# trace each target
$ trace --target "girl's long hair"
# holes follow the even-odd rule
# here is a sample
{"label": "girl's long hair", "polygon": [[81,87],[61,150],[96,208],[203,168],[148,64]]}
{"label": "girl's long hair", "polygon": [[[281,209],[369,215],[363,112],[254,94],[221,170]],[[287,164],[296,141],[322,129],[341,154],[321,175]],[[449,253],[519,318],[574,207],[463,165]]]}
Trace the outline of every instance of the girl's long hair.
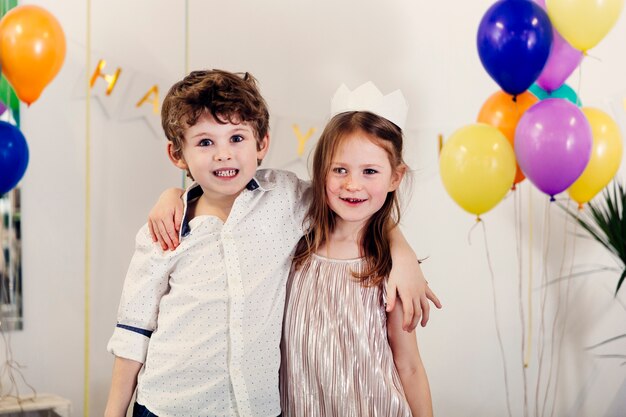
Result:
{"label": "girl's long hair", "polygon": [[[338,148],[349,135],[356,132],[363,132],[365,136],[384,149],[388,154],[392,170],[397,170],[405,164],[402,158],[403,141],[401,129],[387,119],[365,111],[339,113],[329,121],[320,137],[314,153],[312,169],[312,201],[305,219],[309,226],[296,248],[294,259],[295,268],[299,268],[328,240],[336,225],[336,214],[330,209],[326,192],[326,183],[333,159]],[[379,286],[391,270],[392,264],[389,235],[391,229],[397,225],[400,220],[400,207],[396,191],[390,191],[382,207],[370,217],[359,235],[361,256],[366,260],[366,268],[361,274],[353,273],[354,277],[360,280],[363,286]]]}

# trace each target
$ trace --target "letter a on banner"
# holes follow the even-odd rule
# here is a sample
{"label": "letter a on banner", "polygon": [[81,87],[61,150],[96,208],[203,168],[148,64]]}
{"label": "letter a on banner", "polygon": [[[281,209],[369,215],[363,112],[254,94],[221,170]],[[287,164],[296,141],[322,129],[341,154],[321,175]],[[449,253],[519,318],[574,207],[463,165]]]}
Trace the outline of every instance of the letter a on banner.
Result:
{"label": "letter a on banner", "polygon": [[160,114],[159,107],[160,107],[159,92],[158,85],[154,84],[138,102],[137,101],[136,107],[138,108],[147,102],[151,102],[153,106],[153,112],[156,116]]}

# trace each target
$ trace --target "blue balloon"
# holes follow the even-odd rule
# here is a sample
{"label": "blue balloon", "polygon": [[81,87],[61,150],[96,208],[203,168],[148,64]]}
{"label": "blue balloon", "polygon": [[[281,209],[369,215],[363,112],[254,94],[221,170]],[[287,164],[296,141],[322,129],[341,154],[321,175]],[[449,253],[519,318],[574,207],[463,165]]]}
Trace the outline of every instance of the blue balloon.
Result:
{"label": "blue balloon", "polygon": [[480,23],[477,36],[477,45],[480,58],[483,65],[489,74],[504,91],[514,96],[527,90],[539,76],[546,63],[549,56],[553,38],[552,27],[548,15],[540,6],[529,0],[500,0],[493,4],[484,15]]}
{"label": "blue balloon", "polygon": [[20,130],[11,124],[6,122],[0,121],[0,196],[14,188],[23,176],[28,165],[29,157],[29,152],[26,140]]}

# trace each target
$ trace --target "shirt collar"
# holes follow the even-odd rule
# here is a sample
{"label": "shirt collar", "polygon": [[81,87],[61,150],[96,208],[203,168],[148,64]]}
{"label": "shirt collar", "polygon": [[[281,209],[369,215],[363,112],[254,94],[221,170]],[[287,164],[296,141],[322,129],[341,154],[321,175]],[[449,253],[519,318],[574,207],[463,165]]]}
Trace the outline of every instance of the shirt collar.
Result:
{"label": "shirt collar", "polygon": [[274,189],[276,185],[276,182],[272,180],[267,178],[269,176],[263,174],[267,170],[260,170],[262,171],[257,171],[257,175],[254,176],[245,188],[252,191],[258,189],[264,191],[268,191]]}
{"label": "shirt collar", "polygon": [[[183,220],[179,232],[179,240],[187,236],[190,232],[189,219],[187,219],[187,214],[189,203],[198,198],[203,194],[203,190],[198,183],[193,182],[186,190],[182,197],[184,207],[183,214]],[[274,188],[275,184],[274,182],[254,177],[248,183],[245,188],[250,191],[254,191],[258,189],[262,191],[268,191]]]}

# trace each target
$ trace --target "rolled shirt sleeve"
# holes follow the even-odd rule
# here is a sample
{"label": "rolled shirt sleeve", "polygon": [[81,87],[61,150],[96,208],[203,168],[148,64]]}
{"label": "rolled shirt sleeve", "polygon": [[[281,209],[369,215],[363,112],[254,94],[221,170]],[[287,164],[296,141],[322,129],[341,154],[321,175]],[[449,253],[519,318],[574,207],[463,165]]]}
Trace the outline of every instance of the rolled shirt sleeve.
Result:
{"label": "rolled shirt sleeve", "polygon": [[169,276],[180,249],[164,252],[159,245],[152,241],[147,224],[140,229],[136,236],[135,250],[125,280],[117,317],[117,325],[106,349],[117,356],[143,363],[144,364],[151,335],[157,328],[157,320],[160,302],[162,298],[169,290]]}

